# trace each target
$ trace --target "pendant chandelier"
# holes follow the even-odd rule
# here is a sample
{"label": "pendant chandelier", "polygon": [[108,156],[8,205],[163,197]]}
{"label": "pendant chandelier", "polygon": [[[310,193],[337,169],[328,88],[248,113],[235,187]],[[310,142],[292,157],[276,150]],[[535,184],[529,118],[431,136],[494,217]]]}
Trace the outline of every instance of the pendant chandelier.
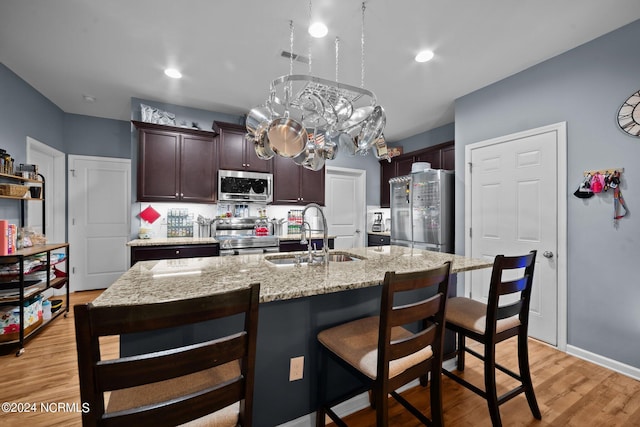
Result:
{"label": "pendant chandelier", "polygon": [[[338,82],[339,38],[335,40],[336,60],[336,80],[332,81],[311,75],[311,56],[309,51],[309,74],[293,74],[293,21],[290,21],[290,65],[289,74],[277,78],[271,82],[269,96],[265,103],[250,110],[246,118],[247,139],[254,142],[256,153],[260,159],[269,160],[276,155],[291,159],[300,166],[316,171],[322,169],[326,160],[334,160],[339,150],[352,155],[367,155],[370,149],[376,158],[390,160],[383,134],[386,118],[384,110],[377,102],[375,94],[364,88],[364,25],[365,5],[363,1],[362,8],[361,52],[361,86],[357,87]],[[309,2],[309,17],[311,20],[311,2]]]}

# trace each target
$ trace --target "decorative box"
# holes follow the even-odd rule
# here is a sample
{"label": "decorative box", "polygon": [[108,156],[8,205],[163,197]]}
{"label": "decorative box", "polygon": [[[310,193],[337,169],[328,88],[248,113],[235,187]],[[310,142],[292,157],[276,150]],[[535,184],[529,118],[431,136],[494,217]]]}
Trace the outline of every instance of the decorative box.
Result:
{"label": "decorative box", "polygon": [[[20,311],[19,306],[0,306],[0,342],[19,340],[20,316]],[[42,301],[42,294],[32,298],[25,302],[24,310],[25,326],[25,335],[30,332],[41,324],[43,320]]]}

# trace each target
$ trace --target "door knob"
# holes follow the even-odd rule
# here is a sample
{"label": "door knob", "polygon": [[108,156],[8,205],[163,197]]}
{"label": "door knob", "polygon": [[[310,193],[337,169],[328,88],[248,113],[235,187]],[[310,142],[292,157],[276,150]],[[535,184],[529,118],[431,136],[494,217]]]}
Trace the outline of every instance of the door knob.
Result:
{"label": "door knob", "polygon": [[544,253],[543,251],[543,256],[547,258],[552,258],[553,256],[553,252],[549,251],[545,251]]}
{"label": "door knob", "polygon": [[360,229],[356,229],[355,232],[357,233],[361,233],[361,230]]}

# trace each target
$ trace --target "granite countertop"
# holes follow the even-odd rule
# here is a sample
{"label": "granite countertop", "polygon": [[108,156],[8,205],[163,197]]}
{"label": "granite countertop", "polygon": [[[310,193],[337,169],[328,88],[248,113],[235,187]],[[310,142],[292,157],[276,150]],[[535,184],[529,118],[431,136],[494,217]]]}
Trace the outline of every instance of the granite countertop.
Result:
{"label": "granite countertop", "polygon": [[[301,238],[301,234],[287,234],[289,235],[284,235],[278,236],[279,240],[282,241],[299,241]],[[311,236],[312,239],[321,239],[323,238],[323,234],[312,233]],[[334,235],[328,235],[329,240],[330,239],[334,239],[337,237]]]}
{"label": "granite countertop", "polygon": [[207,244],[211,244],[220,243],[217,239],[210,237],[211,238],[203,237],[173,237],[169,238],[162,238],[140,239],[135,239],[128,242],[126,246],[155,246],[178,245],[190,245]]}
{"label": "granite countertop", "polygon": [[[244,255],[221,257],[192,258],[137,262],[92,303],[99,306],[157,303],[171,300],[193,298],[226,291],[256,282],[261,283],[260,302],[268,302],[291,299],[378,285],[382,283],[386,271],[406,272],[415,271],[436,267],[446,261],[452,261],[452,273],[491,267],[493,262],[454,255],[396,246],[381,246],[344,250],[334,250],[330,253],[346,253],[359,257],[360,261],[332,262],[327,266],[323,265],[277,266],[265,260],[265,255]],[[268,254],[267,258],[290,257],[299,252]]]}

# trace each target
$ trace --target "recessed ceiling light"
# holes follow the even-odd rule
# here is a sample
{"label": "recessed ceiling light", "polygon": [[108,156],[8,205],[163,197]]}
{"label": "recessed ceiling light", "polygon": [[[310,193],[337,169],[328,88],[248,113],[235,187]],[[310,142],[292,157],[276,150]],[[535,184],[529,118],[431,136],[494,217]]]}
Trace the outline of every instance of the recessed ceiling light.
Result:
{"label": "recessed ceiling light", "polygon": [[84,94],[82,96],[85,102],[92,103],[94,103],[96,101],[96,97],[90,95]]}
{"label": "recessed ceiling light", "polygon": [[176,79],[182,78],[182,75],[180,71],[176,69],[170,68],[166,68],[168,69],[165,69],[164,73],[169,77]]}
{"label": "recessed ceiling light", "polygon": [[427,62],[434,58],[434,52],[430,50],[424,50],[420,52],[415,56],[415,61],[420,62]]}
{"label": "recessed ceiling light", "polygon": [[308,30],[309,34],[314,37],[317,38],[321,38],[326,36],[328,32],[328,29],[326,25],[320,22],[316,22],[316,23],[311,24]]}

